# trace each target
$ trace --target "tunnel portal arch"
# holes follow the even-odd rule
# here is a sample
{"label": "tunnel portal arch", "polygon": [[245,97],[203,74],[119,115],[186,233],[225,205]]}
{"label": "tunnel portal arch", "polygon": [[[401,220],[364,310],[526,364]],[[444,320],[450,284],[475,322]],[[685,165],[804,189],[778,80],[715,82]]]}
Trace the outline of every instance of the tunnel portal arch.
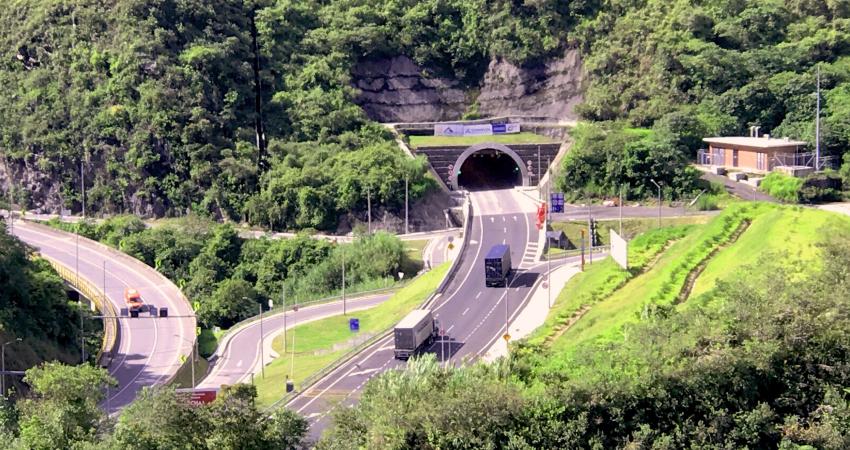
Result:
{"label": "tunnel portal arch", "polygon": [[526,165],[517,153],[509,147],[505,145],[497,143],[488,143],[486,142],[473,145],[464,150],[455,162],[449,178],[451,190],[455,190],[459,189],[458,180],[458,172],[468,158],[477,152],[484,150],[496,150],[505,154],[513,159],[520,171],[522,183],[521,186],[530,186],[530,181],[529,174]]}

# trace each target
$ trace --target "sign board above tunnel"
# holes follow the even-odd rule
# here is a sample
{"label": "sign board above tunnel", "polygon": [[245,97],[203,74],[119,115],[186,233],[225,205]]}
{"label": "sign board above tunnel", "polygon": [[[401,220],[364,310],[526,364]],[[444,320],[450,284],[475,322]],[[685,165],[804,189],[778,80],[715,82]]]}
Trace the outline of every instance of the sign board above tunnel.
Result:
{"label": "sign board above tunnel", "polygon": [[434,136],[475,136],[499,134],[520,133],[520,124],[514,123],[509,123],[505,124],[434,124]]}

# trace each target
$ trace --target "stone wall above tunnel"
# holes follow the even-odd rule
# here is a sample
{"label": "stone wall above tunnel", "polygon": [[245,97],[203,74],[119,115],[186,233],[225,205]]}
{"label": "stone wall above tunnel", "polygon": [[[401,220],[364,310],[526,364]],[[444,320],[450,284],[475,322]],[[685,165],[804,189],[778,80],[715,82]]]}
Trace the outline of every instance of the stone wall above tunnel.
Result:
{"label": "stone wall above tunnel", "polygon": [[[441,146],[437,147],[416,147],[415,152],[426,156],[435,171],[447,186],[452,186],[449,166],[456,166],[459,158],[471,146]],[[517,154],[523,162],[532,161],[533,174],[530,178],[529,185],[536,185],[540,182],[537,166],[538,158],[538,146],[540,151],[540,162],[541,170],[545,172],[547,159],[554,161],[562,144],[556,143],[548,144],[511,144],[507,146]],[[505,144],[492,144],[482,143],[474,146],[484,150],[490,148],[497,149]]]}
{"label": "stone wall above tunnel", "polygon": [[418,65],[406,56],[370,60],[357,63],[352,70],[353,84],[360,92],[355,100],[371,119],[384,123],[458,120],[472,102],[478,102],[478,112],[483,116],[523,115],[552,117],[561,120],[572,120],[576,118],[574,108],[582,99],[582,64],[578,50],[568,48],[562,56],[534,66],[520,67],[502,59],[492,59],[478,87],[468,92],[457,80],[441,76]]}

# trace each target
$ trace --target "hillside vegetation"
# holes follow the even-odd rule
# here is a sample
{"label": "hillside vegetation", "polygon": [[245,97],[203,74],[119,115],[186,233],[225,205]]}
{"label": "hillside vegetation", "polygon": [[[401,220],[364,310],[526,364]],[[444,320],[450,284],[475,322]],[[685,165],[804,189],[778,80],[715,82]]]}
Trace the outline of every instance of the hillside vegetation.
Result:
{"label": "hillside vegetation", "polygon": [[[63,281],[46,260],[32,258],[32,250],[19,240],[8,234],[5,224],[0,221],[0,338],[3,343],[23,339],[6,347],[6,362],[8,370],[25,370],[43,361],[56,360],[67,363],[80,363],[80,312],[75,303],[69,301]],[[82,312],[86,330],[86,351],[91,361],[101,346],[100,322],[91,320],[87,306]],[[18,389],[22,386],[16,378],[14,385]]]}
{"label": "hillside vegetation", "polygon": [[153,267],[180,287],[193,305],[198,302],[197,316],[204,327],[227,328],[244,319],[256,315],[260,305],[267,305],[270,298],[279,305],[285,288],[288,303],[301,303],[337,294],[341,290],[343,259],[345,263],[346,291],[350,294],[367,290],[387,287],[395,282],[401,269],[411,278],[421,267],[421,263],[410,259],[401,240],[385,232],[357,236],[352,243],[336,244],[302,234],[290,239],[242,239],[231,224],[219,224],[194,216],[172,220],[160,226],[148,228],[138,217],[123,215],[111,218],[96,225],[90,222],[64,223],[54,220],[49,224],[108,244]]}
{"label": "hillside vegetation", "polygon": [[782,1],[723,2],[590,0],[529,2],[450,0],[363,1],[205,0],[66,0],[13,0],[0,11],[0,83],[8,88],[0,98],[0,144],[5,174],[16,180],[16,200],[31,207],[42,204],[80,209],[80,164],[87,171],[88,211],[105,213],[130,212],[151,215],[181,215],[189,211],[281,229],[306,228],[333,229],[341,215],[362,216],[368,189],[376,205],[397,212],[402,205],[405,174],[411,181],[414,200],[432,189],[423,161],[406,161],[384,129],[369,121],[357,104],[350,70],[356,63],[378,57],[406,54],[428,72],[455,78],[474,93],[491,58],[504,58],[520,66],[533,67],[571,46],[580,48],[588,81],[585,102],[576,110],[589,121],[622,121],[618,126],[654,129],[654,136],[628,143],[624,155],[605,155],[592,140],[585,149],[608,163],[593,166],[576,181],[596,195],[610,195],[616,186],[630,184],[630,197],[647,196],[651,176],[665,184],[667,198],[692,191],[692,174],[681,172],[705,135],[740,133],[755,123],[774,135],[813,140],[815,64],[821,63],[824,95],[823,154],[841,156],[850,141],[850,47],[850,10],[842,2]]}
{"label": "hillside vegetation", "polygon": [[[631,241],[630,256],[633,269],[627,272],[607,261],[593,265],[566,285],[552,317],[530,340],[511,346],[511,358],[496,363],[444,369],[430,355],[409,363],[405,370],[389,372],[368,382],[359,405],[336,412],[334,426],[317,448],[584,448],[810,448],[841,449],[850,445],[850,401],[846,393],[847,366],[845,362],[850,343],[847,300],[850,296],[850,219],[818,211],[764,204],[742,204],[731,207],[707,224],[654,230]],[[695,290],[682,290],[694,280],[697,274]]]}

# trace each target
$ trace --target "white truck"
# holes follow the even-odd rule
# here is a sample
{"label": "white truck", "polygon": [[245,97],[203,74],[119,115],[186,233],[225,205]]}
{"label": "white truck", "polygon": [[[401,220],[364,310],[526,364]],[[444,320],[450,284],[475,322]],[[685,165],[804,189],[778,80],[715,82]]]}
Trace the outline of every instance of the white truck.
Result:
{"label": "white truck", "polygon": [[399,322],[394,329],[395,352],[395,357],[399,359],[407,359],[414,354],[425,344],[430,345],[436,339],[438,332],[437,327],[430,310],[419,309],[412,311]]}

